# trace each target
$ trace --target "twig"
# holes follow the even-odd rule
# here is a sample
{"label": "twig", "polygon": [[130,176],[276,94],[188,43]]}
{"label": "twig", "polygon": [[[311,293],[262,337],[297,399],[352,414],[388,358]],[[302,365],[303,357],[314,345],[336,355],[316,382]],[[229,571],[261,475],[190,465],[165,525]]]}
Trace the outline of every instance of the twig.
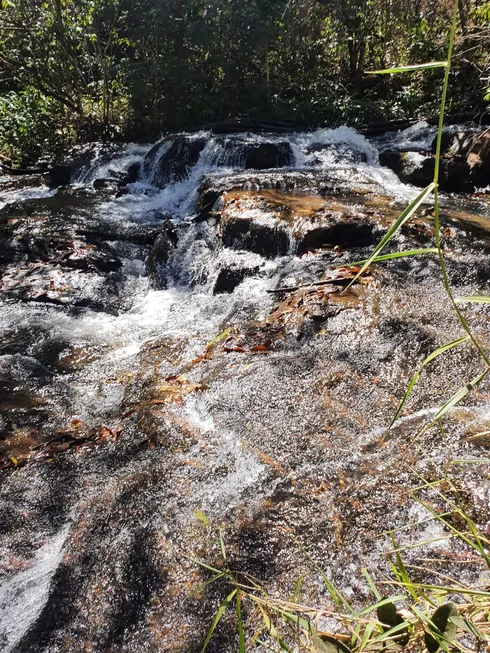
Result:
{"label": "twig", "polygon": [[316,287],[326,285],[334,285],[345,286],[352,280],[348,278],[341,278],[335,279],[326,280],[315,282],[309,284],[278,288],[274,289],[269,289],[265,292],[276,294],[286,292],[294,292],[298,290],[312,287]]}

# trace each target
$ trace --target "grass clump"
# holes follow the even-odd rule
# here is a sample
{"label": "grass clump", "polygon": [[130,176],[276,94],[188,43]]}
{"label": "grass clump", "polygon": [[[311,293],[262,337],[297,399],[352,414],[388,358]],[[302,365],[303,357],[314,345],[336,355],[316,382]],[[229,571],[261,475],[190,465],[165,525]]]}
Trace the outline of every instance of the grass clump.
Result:
{"label": "grass clump", "polygon": [[[303,546],[297,543],[314,578],[321,580],[325,589],[318,605],[303,604],[300,600],[307,574],[302,574],[288,600],[271,597],[260,581],[250,574],[233,568],[226,549],[223,531],[219,529],[217,536],[220,560],[215,566],[193,559],[210,577],[202,587],[218,582],[225,583],[221,589],[224,598],[214,616],[202,649],[205,653],[224,614],[234,610],[240,652],[264,649],[274,651],[336,653],[390,650],[423,651],[485,651],[490,644],[490,538],[479,529],[462,499],[462,492],[450,477],[429,481],[420,476],[420,483],[410,491],[411,499],[423,509],[423,515],[417,523],[403,526],[385,534],[390,543],[383,569],[362,569],[365,600],[351,600],[334,583]],[[431,524],[442,527],[444,535],[404,546],[398,544],[403,531]],[[429,558],[430,566],[420,566],[425,558],[414,560],[406,554],[415,549],[425,552],[426,547],[440,543],[444,552],[451,545],[457,556],[451,555],[446,559]],[[467,580],[479,575],[482,581],[478,584]],[[438,563],[442,563],[443,570],[438,570]]]}
{"label": "grass clump", "polygon": [[[387,534],[392,545],[387,557],[391,573],[362,569],[368,596],[361,607],[352,603],[300,545],[312,573],[323,580],[328,607],[302,604],[299,600],[305,578],[304,573],[298,581],[290,600],[272,598],[256,577],[231,567],[225,547],[223,531],[218,530],[221,565],[213,566],[193,560],[212,576],[204,585],[224,581],[224,598],[213,618],[200,653],[205,653],[223,616],[231,610],[235,613],[239,653],[263,649],[273,651],[324,653],[360,653],[367,651],[453,651],[466,652],[486,649],[490,644],[490,592],[487,586],[476,587],[433,569],[426,570],[403,560],[406,550],[415,546],[399,547],[396,538],[406,526]],[[490,539],[479,531],[470,515],[456,502],[457,489],[451,481],[444,479],[436,482],[423,482],[412,491],[412,498],[431,515],[419,524],[431,521],[441,524],[447,534],[444,540],[453,541],[471,554],[471,561],[477,570],[490,570]],[[428,490],[439,498],[441,510],[436,510],[419,495]],[[421,582],[413,579],[413,575],[421,569],[433,577],[439,576],[441,582]],[[435,540],[414,545],[420,548],[439,541]]]}

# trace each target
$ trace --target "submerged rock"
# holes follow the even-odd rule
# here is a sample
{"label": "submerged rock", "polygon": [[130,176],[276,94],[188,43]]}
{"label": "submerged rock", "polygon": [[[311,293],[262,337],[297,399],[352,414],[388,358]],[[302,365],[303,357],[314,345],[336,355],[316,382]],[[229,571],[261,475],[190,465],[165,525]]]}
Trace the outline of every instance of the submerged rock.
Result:
{"label": "submerged rock", "polygon": [[146,266],[154,287],[161,289],[166,287],[166,279],[164,269],[168,261],[170,256],[175,249],[178,241],[177,232],[171,221],[167,219],[160,231],[150,250],[148,257]]}

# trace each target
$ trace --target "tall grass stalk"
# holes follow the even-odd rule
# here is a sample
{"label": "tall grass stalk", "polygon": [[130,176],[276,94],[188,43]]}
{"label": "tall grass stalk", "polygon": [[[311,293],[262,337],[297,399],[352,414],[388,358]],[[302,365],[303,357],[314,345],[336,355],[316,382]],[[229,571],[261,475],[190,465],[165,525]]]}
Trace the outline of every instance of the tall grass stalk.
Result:
{"label": "tall grass stalk", "polygon": [[439,189],[440,163],[441,159],[442,139],[450,69],[455,38],[458,13],[459,0],[454,0],[447,58],[445,68],[438,127],[436,146],[434,176],[434,218],[435,240],[443,281],[444,287],[458,317],[459,321],[473,343],[486,365],[490,367],[490,360],[480,344],[473,334],[453,295],[448,276],[443,250],[441,246],[440,234]]}
{"label": "tall grass stalk", "polygon": [[[379,255],[383,249],[405,223],[417,210],[424,201],[433,193],[435,243],[444,289],[467,336],[440,347],[426,358],[410,382],[403,398],[387,430],[394,425],[407,401],[420,374],[425,366],[441,354],[460,344],[467,339],[471,342],[487,367],[480,374],[456,392],[437,412],[434,420],[422,428],[418,435],[440,422],[438,421],[484,380],[490,371],[490,358],[472,331],[459,305],[465,302],[490,303],[490,297],[478,296],[456,298],[452,291],[441,241],[440,207],[439,200],[439,182],[441,167],[442,138],[452,56],[456,33],[459,0],[453,0],[451,22],[447,55],[446,60],[411,66],[399,67],[369,72],[372,74],[391,74],[412,72],[443,67],[444,73],[437,134],[433,182],[428,186],[408,205],[365,261],[357,262],[361,267],[349,286],[361,276],[372,263],[386,261],[403,256],[403,252],[389,255]],[[434,248],[416,252],[420,254],[434,252]],[[413,256],[416,250],[404,253]]]}

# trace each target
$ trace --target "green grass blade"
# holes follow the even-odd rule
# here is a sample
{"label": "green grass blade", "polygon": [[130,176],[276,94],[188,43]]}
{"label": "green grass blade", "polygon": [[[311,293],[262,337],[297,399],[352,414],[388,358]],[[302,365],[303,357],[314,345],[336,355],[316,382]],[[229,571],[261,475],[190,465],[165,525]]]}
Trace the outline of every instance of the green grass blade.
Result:
{"label": "green grass blade", "polygon": [[431,423],[425,426],[419,433],[422,434],[437,423],[437,421],[447,414],[449,411],[463,399],[486,377],[490,370],[488,367],[484,372],[479,375],[462,388],[461,388],[439,409]]}
{"label": "green grass blade", "polygon": [[366,627],[363,636],[359,650],[359,653],[361,653],[367,646],[370,642],[371,637],[373,633],[377,626],[376,622],[369,622]]}
{"label": "green grass blade", "polygon": [[245,640],[243,624],[241,612],[241,600],[242,598],[240,592],[237,595],[237,619],[238,623],[239,643],[239,653],[245,653]]}
{"label": "green grass blade", "polygon": [[416,600],[418,599],[417,594],[410,579],[400,554],[394,535],[390,532],[390,537],[395,555],[396,559],[396,567],[399,576],[402,580],[412,597]]}
{"label": "green grass blade", "polygon": [[362,609],[361,611],[357,613],[356,617],[361,617],[373,611],[377,610],[377,608],[389,603],[393,603],[396,601],[400,601],[406,599],[405,595],[399,594],[401,595],[396,595],[386,598],[380,600],[376,603],[367,607]]}
{"label": "green grass blade", "polygon": [[406,636],[407,622],[403,622],[381,633],[372,639],[370,643],[373,644],[380,642],[384,642],[392,639],[396,642],[397,638],[392,636],[398,635],[400,637]]}
{"label": "green grass blade", "polygon": [[447,61],[437,61],[423,64],[417,64],[397,67],[386,69],[371,71],[364,71],[368,74],[391,74],[409,72],[414,72],[422,70],[438,68],[445,68],[449,65]]}
{"label": "green grass blade", "polygon": [[225,572],[222,572],[217,574],[207,581],[206,581],[197,587],[194,591],[194,593],[198,594],[200,592],[208,586],[225,576]]}
{"label": "green grass blade", "polygon": [[[413,587],[420,589],[424,589],[445,594],[445,595],[450,593],[461,594],[469,597],[469,601],[471,601],[471,597],[478,597],[486,600],[490,600],[490,592],[481,591],[470,588],[466,588],[462,586],[455,587],[425,584],[421,583],[412,583]],[[404,583],[397,581],[398,586],[405,587]],[[392,580],[389,584],[393,584]]]}
{"label": "green grass blade", "polygon": [[456,302],[461,303],[468,302],[473,303],[477,303],[490,304],[490,296],[480,296],[474,295],[476,296],[470,296],[456,297],[455,300]]}
{"label": "green grass blade", "polygon": [[400,415],[411,393],[423,370],[428,364],[440,355],[454,348],[467,341],[469,337],[466,336],[461,338],[457,339],[438,348],[429,355],[423,362],[410,381],[403,398],[388,428],[391,428]]}
{"label": "green grass blade", "polygon": [[185,557],[192,562],[203,568],[204,568],[217,574],[223,573],[223,570],[220,570],[209,565],[203,562],[193,558],[189,556],[183,556]]}
{"label": "green grass blade", "polygon": [[380,593],[376,587],[374,582],[371,576],[366,568],[361,568],[361,572],[366,579],[367,582],[371,590],[378,601],[382,600],[382,597]]}
{"label": "green grass blade", "polygon": [[[376,263],[380,262],[389,261],[395,259],[426,254],[433,253],[437,253],[437,248],[417,248],[419,249],[408,250],[377,256],[372,261],[372,263]],[[364,260],[347,263],[339,264],[333,267],[339,268],[342,267],[347,267],[363,265],[369,259],[364,259]]]}
{"label": "green grass blade", "polygon": [[237,593],[237,589],[234,589],[225,599],[219,608],[214,618],[205,640],[201,653],[205,652],[208,646],[215,629],[226,610],[227,606]]}
{"label": "green grass blade", "polygon": [[486,549],[480,538],[477,530],[471,518],[465,513],[456,507],[454,512],[462,516],[468,525],[472,534],[475,539],[473,540],[460,530],[454,526],[440,515],[432,508],[421,499],[414,495],[414,499],[429,512],[449,530],[453,533],[462,541],[466,543],[469,547],[482,556],[486,563],[490,566],[490,556],[487,554]]}
{"label": "green grass blade", "polygon": [[311,563],[323,579],[328,591],[337,607],[340,611],[341,610],[346,607],[350,613],[354,615],[354,610],[350,604],[323,571],[319,566],[302,546],[299,543],[298,545],[300,549]]}
{"label": "green grass blade", "polygon": [[262,607],[263,606],[258,605],[259,609],[262,614],[263,619],[267,630],[272,638],[278,642],[280,648],[288,652],[288,653],[292,653],[291,649],[290,649],[280,637],[279,633],[273,623],[269,616]]}
{"label": "green grass blade", "polygon": [[399,229],[405,224],[421,205],[425,199],[435,188],[435,184],[431,183],[409,204],[395,221],[385,235],[374,249],[372,253],[352,280],[347,287],[348,288],[356,281],[371,264],[378,254],[392,238]]}
{"label": "green grass blade", "polygon": [[305,619],[294,614],[283,610],[274,606],[269,607],[280,615],[287,621],[299,626],[308,632],[312,630],[309,622]]}
{"label": "green grass blade", "polygon": [[360,634],[362,629],[362,624],[361,622],[357,622],[352,632],[352,636],[350,642],[349,648],[354,649],[357,645],[357,643],[362,641],[361,638]]}
{"label": "green grass blade", "polygon": [[303,573],[300,577],[297,583],[290,601],[291,603],[295,603],[296,602],[305,578],[306,573]]}

